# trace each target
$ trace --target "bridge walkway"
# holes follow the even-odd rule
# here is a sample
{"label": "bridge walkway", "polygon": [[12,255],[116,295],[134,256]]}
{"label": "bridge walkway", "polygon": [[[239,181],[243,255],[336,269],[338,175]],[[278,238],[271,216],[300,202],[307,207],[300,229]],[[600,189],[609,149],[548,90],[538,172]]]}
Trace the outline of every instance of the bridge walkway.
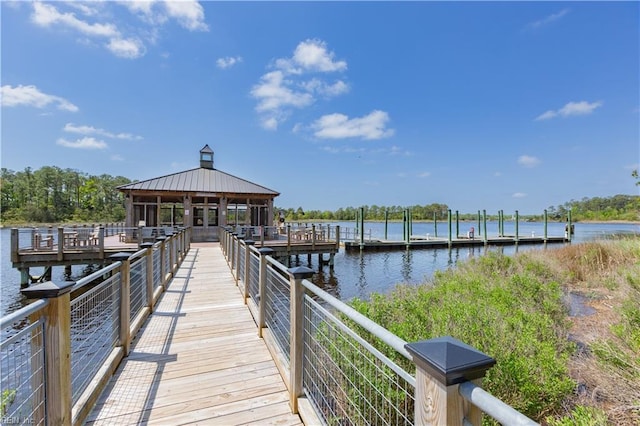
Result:
{"label": "bridge walkway", "polygon": [[192,243],[190,251],[149,318],[132,343],[131,351],[121,364],[86,421],[86,425],[137,425],[141,424],[170,425],[196,424],[207,425],[242,425],[246,424],[275,425],[303,425],[300,416],[291,414],[287,389],[263,340],[258,337],[256,325],[248,308],[243,302],[241,295],[222,253],[218,243]]}

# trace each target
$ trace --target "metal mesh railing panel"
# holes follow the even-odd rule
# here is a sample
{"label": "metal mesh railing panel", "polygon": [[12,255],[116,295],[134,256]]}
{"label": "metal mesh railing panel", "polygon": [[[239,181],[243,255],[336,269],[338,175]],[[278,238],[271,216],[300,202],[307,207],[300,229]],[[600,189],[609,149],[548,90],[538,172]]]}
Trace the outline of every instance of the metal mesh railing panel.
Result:
{"label": "metal mesh railing panel", "polygon": [[153,284],[154,290],[161,286],[163,279],[161,276],[161,250],[158,248],[154,248],[152,257],[153,259]]}
{"label": "metal mesh railing panel", "polygon": [[164,264],[164,273],[165,275],[171,272],[170,257],[170,243],[165,243],[164,258],[163,260]]}
{"label": "metal mesh railing panel", "polygon": [[242,244],[239,247],[239,264],[238,269],[239,269],[237,273],[240,280],[244,282],[245,278],[245,264],[246,246]]}
{"label": "metal mesh railing panel", "polygon": [[382,361],[383,356],[329,312],[308,296],[305,296],[304,309],[304,360],[303,385],[305,393],[316,409],[317,414],[322,418],[325,424],[354,425],[412,425],[414,417],[414,385],[407,381],[408,373],[400,375],[386,363]]}
{"label": "metal mesh railing panel", "polygon": [[12,325],[13,329],[2,329],[3,338],[0,348],[1,381],[0,379],[1,410],[2,424],[45,424],[45,382],[44,359],[44,327],[42,317],[33,323],[26,325]]}
{"label": "metal mesh railing panel", "polygon": [[147,275],[146,271],[147,263],[147,258],[143,257],[131,264],[130,269],[130,321],[132,322],[146,305],[147,301],[147,283],[146,285]]}
{"label": "metal mesh railing panel", "polygon": [[290,355],[290,286],[289,279],[284,277],[277,271],[268,266],[266,276],[266,290],[265,313],[265,325],[269,328],[282,352],[289,361]]}
{"label": "metal mesh railing panel", "polygon": [[72,398],[75,403],[118,342],[119,336],[120,273],[116,273],[106,280],[74,299],[71,303],[71,358]]}
{"label": "metal mesh railing panel", "polygon": [[259,282],[260,264],[260,260],[258,256],[250,252],[250,276],[248,281],[249,291],[250,297],[257,303],[257,297],[259,294]]}

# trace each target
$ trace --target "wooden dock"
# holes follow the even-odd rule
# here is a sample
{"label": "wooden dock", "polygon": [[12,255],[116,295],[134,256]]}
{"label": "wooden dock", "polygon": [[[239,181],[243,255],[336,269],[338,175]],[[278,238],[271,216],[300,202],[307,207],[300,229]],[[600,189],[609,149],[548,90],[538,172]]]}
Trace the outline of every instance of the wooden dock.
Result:
{"label": "wooden dock", "polygon": [[34,246],[23,248],[18,248],[17,244],[12,244],[11,258],[13,266],[17,268],[24,267],[38,267],[57,266],[73,264],[101,263],[102,260],[107,259],[111,255],[120,252],[134,252],[139,249],[137,242],[122,242],[117,235],[105,237],[102,245],[94,244],[90,244],[83,246],[67,246],[54,243],[49,246],[42,247]]}
{"label": "wooden dock", "polygon": [[367,251],[377,251],[409,249],[431,249],[455,247],[471,247],[487,245],[499,246],[510,245],[521,245],[563,243],[570,241],[564,237],[523,237],[505,236],[503,237],[488,237],[486,241],[482,238],[452,238],[450,242],[448,238],[412,238],[409,242],[393,240],[365,240],[362,244],[357,241],[345,241],[344,246],[346,251],[354,251],[358,250]]}
{"label": "wooden dock", "polygon": [[287,389],[263,340],[258,337],[257,328],[217,243],[193,243],[186,258],[132,345],[130,354],[121,364],[86,421],[87,425],[140,424],[174,425],[191,424],[224,425],[258,424],[263,425],[303,425],[298,415],[291,414]]}

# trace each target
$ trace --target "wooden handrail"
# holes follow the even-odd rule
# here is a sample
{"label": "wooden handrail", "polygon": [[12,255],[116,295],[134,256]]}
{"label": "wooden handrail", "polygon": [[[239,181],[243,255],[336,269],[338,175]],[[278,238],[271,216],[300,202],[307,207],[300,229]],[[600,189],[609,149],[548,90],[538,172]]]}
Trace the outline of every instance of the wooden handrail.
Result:
{"label": "wooden handrail", "polygon": [[[124,254],[122,259],[112,259],[117,261],[75,283],[71,282],[60,284],[47,282],[22,289],[24,296],[37,301],[15,313],[7,315],[0,320],[1,329],[12,326],[18,317],[30,316],[32,321],[44,319],[45,329],[44,347],[42,351],[46,365],[44,383],[47,395],[44,401],[34,401],[34,417],[43,411],[38,408],[46,403],[46,415],[45,424],[50,425],[71,425],[82,424],[103,388],[107,385],[108,377],[97,377],[91,381],[92,387],[82,390],[82,396],[73,407],[71,367],[72,358],[71,347],[71,292],[114,272],[120,273],[119,330],[119,345],[112,349],[112,356],[108,357],[104,364],[111,364],[99,369],[98,374],[112,374],[117,366],[128,353],[133,334],[138,331],[130,327],[130,260],[144,257],[148,258],[146,269],[147,280],[144,284],[147,292],[146,307],[138,316],[136,323],[151,312],[157,295],[153,295],[153,247],[139,251],[132,255]],[[177,251],[183,254],[170,257],[170,276],[183,260],[190,245],[189,228],[184,228],[159,244],[161,250]],[[12,238],[12,245],[18,245],[18,238]],[[101,227],[100,235],[104,236],[105,228]],[[164,269],[165,260],[163,257],[161,264]],[[58,237],[63,229],[58,228]],[[11,234],[17,233],[17,228]]]}
{"label": "wooden handrail", "polygon": [[[287,269],[269,255],[272,249],[258,249],[245,245],[245,265],[241,265],[237,253],[240,249],[240,238],[225,229],[220,248],[227,258],[231,257],[230,268],[235,268],[237,281],[239,268],[245,268],[244,284],[247,288],[251,278],[249,264],[252,252],[260,259],[259,280],[259,296],[256,301],[258,314],[256,320],[259,336],[263,337],[267,279],[268,266],[289,273],[290,305],[289,366],[284,372],[279,364],[284,380],[288,380],[292,413],[299,413],[299,399],[303,394],[302,375],[304,356],[303,330],[304,314],[303,303],[305,290],[341,313],[393,349],[416,364],[416,377],[407,381],[415,384],[415,424],[481,425],[483,412],[503,423],[510,424],[535,425],[535,422],[482,389],[479,385],[486,371],[495,364],[494,360],[471,347],[448,336],[409,344],[308,281],[313,271],[305,267]],[[441,360],[442,345],[457,346],[455,353],[462,356]],[[406,372],[397,373],[404,377]],[[437,373],[443,367],[444,373]]]}

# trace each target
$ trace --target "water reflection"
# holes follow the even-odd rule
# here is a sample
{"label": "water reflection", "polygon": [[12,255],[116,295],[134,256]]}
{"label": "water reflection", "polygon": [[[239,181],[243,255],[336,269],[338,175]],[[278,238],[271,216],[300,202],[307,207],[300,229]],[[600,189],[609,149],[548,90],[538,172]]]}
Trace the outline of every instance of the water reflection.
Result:
{"label": "water reflection", "polygon": [[[309,263],[306,256],[300,256],[296,263],[308,266],[317,272],[312,280],[319,286],[345,302],[354,297],[368,299],[372,292],[387,293],[398,283],[419,284],[431,278],[436,270],[443,270],[454,267],[460,262],[493,251],[509,255],[527,250],[555,249],[562,244],[549,245],[497,246],[481,246],[447,249],[379,252],[373,253],[344,253],[343,249],[334,258],[335,269],[331,270],[328,265],[319,266],[315,255]],[[0,229],[0,252],[4,253],[0,278],[0,314],[11,312],[24,305],[26,299],[21,295],[19,287],[20,274],[12,265],[10,259],[10,229]],[[577,223],[573,242],[580,242],[604,238],[610,238],[615,235],[640,235],[640,224],[619,224]],[[76,280],[88,273],[82,270],[83,266],[73,266],[71,277],[65,276],[64,267],[54,267],[52,280]],[[520,224],[519,233],[523,235],[544,235],[542,223],[528,222]],[[435,235],[433,223],[414,223],[412,232],[416,235]],[[372,238],[382,238],[384,234],[384,223],[365,223],[365,229],[371,232]],[[402,223],[389,223],[388,239],[402,239]],[[547,235],[554,236],[563,235],[565,223],[549,223]],[[488,221],[487,229],[488,235],[495,235],[497,231],[497,223]],[[446,224],[438,222],[438,236],[446,238],[447,232]],[[513,224],[505,223],[505,233],[513,233]],[[333,223],[345,228],[353,228],[353,223]],[[33,274],[39,273],[38,269],[34,267]]]}
{"label": "water reflection", "polygon": [[340,299],[340,294],[339,289],[338,280],[333,270],[327,267],[319,270],[313,277],[313,281],[316,285],[335,297]]}
{"label": "water reflection", "polygon": [[493,252],[508,255],[531,250],[542,250],[560,248],[561,244],[546,245],[503,246],[477,246],[434,249],[422,249],[376,252],[339,252],[335,257],[335,265],[333,270],[326,264],[321,269],[315,261],[307,265],[317,272],[311,280],[317,285],[343,301],[348,301],[353,298],[368,299],[372,293],[388,293],[398,284],[419,285],[430,281],[436,271],[454,268],[460,263],[479,257],[489,252]]}
{"label": "water reflection", "polygon": [[405,281],[410,281],[412,274],[412,261],[414,252],[410,250],[403,251],[402,260],[402,267],[401,269],[402,275]]}

